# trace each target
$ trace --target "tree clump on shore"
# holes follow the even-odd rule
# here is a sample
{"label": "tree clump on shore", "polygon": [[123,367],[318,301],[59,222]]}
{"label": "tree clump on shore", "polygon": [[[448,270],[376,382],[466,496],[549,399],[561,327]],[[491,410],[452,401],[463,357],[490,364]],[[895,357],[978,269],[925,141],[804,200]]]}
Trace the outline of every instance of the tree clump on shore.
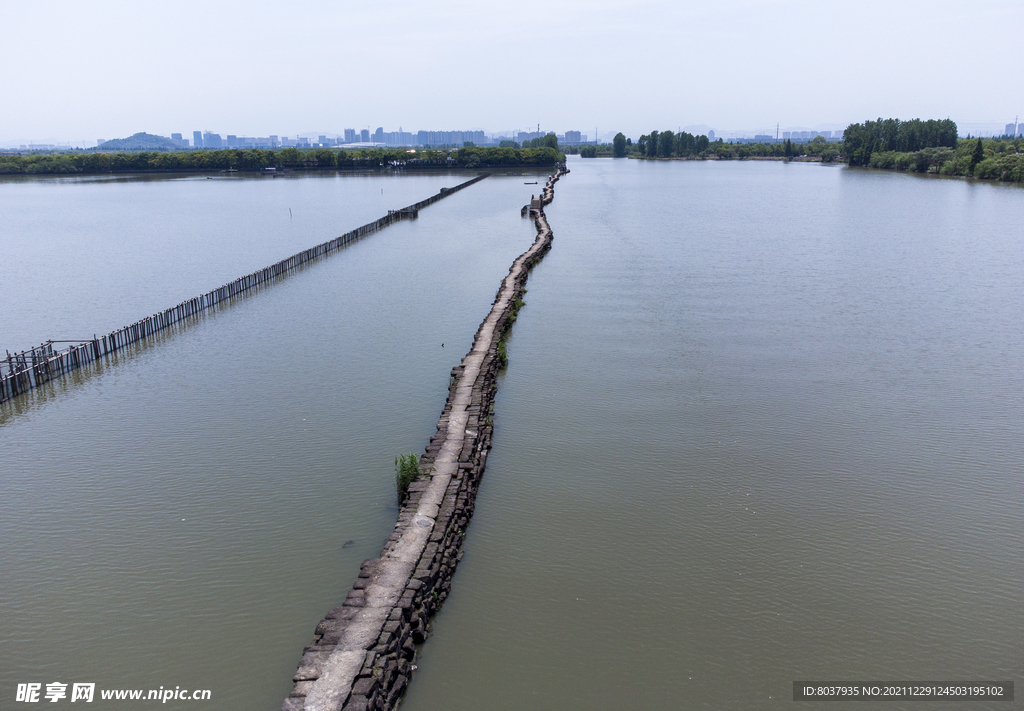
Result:
{"label": "tree clump on shore", "polygon": [[977,138],[959,139],[956,124],[952,120],[902,121],[895,119],[880,119],[851,125],[844,132],[844,152],[850,164],[882,169],[971,177],[1012,182],[1024,182],[1024,138],[987,139]]}
{"label": "tree clump on shore", "polygon": [[957,124],[949,119],[924,121],[917,119],[906,121],[880,118],[876,121],[866,121],[860,124],[850,124],[844,132],[843,140],[844,152],[850,165],[869,165],[872,154],[878,152],[915,152],[929,148],[946,148],[955,149],[958,141]]}
{"label": "tree clump on shore", "polygon": [[825,163],[846,160],[849,165],[1024,183],[1024,138],[959,139],[957,125],[952,120],[880,119],[847,126],[841,143],[831,142],[820,136],[800,144],[788,140],[769,143],[726,143],[721,139],[710,143],[706,137],[668,131],[653,131],[640,137],[635,144],[620,133],[616,135],[611,146],[594,146],[587,149],[588,156],[615,155],[649,160],[688,159],[731,159],[764,158],[787,160],[819,160]]}
{"label": "tree clump on shore", "polygon": [[805,144],[795,144],[789,141],[766,143],[726,143],[722,138],[712,142],[706,135],[694,135],[687,132],[653,131],[643,135],[634,143],[621,133],[617,134],[610,146],[596,146],[597,156],[608,155],[650,160],[692,159],[742,160],[752,158],[788,159],[807,158],[830,162],[840,159],[840,145],[819,136]]}
{"label": "tree clump on shore", "polygon": [[480,168],[494,166],[552,166],[564,160],[564,154],[547,145],[529,148],[469,147],[453,150],[371,149],[367,150],[325,149],[301,150],[293,147],[279,150],[253,149],[199,150],[171,152],[153,152],[149,151],[109,153],[95,151],[40,154],[0,154],[0,174],[97,174],[147,172],[259,171],[269,168],[317,170],[330,169],[377,169],[387,166],[415,169],[450,168]]}

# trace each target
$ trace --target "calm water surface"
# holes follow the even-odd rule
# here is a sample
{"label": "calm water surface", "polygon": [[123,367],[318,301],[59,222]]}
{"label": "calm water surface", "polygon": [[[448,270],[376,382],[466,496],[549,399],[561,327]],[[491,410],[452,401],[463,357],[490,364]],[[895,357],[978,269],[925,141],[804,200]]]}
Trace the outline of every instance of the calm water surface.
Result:
{"label": "calm water surface", "polygon": [[1020,688],[1024,630],[1024,362],[1024,190],[810,165],[576,161],[547,212],[555,234],[554,248],[535,272],[508,350],[510,365],[498,393],[495,443],[455,584],[423,653],[404,710],[481,709],[789,709],[797,679],[1014,679]]}
{"label": "calm water surface", "polygon": [[[449,369],[460,361],[512,260],[534,240],[535,229],[518,214],[537,177],[492,177],[352,246],[177,332],[164,332],[149,348],[0,407],[0,709],[13,702],[17,682],[96,682],[99,688],[211,688],[214,709],[278,709],[318,619],[345,596],[363,559],[376,556],[396,520],[393,457],[423,450],[445,401]],[[213,181],[54,181],[0,184],[4,240],[19,257],[14,282],[3,280],[7,302],[2,324],[3,343],[36,343],[64,329],[104,331],[165,307],[467,179],[461,175],[398,178],[364,177]],[[37,300],[36,282],[95,298]],[[70,239],[82,252],[103,251],[105,256],[61,256]],[[105,225],[88,239],[77,232],[96,220]],[[163,251],[187,254],[184,263],[158,258]],[[49,271],[34,262],[58,255]]]}
{"label": "calm water surface", "polygon": [[[1024,650],[1024,401],[1022,397],[1024,296],[1024,190],[810,165],[575,160],[547,212],[556,236],[553,249],[531,276],[498,396],[495,443],[460,567],[403,708],[418,711],[450,709],[790,708],[793,679],[1015,679]],[[363,558],[375,556],[394,523],[391,461],[397,453],[422,450],[444,402],[448,369],[464,354],[510,262],[534,237],[517,210],[535,188],[515,178],[490,178],[402,223],[126,358],[37,393],[0,412],[0,693],[11,697],[17,681],[94,681],[104,688],[211,687],[217,708],[278,708],[317,619],[344,596]],[[16,281],[4,280],[3,347],[22,347],[68,330],[107,331],[433,193],[457,177],[228,181],[53,181],[0,184],[3,241],[18,234]]]}

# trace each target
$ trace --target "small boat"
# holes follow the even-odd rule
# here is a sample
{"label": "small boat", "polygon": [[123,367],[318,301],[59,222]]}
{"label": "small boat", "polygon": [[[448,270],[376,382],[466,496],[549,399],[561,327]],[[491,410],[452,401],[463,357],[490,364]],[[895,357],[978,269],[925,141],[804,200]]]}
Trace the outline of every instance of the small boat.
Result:
{"label": "small boat", "polygon": [[532,181],[534,182],[524,182],[525,185],[534,185],[538,184],[537,181]]}

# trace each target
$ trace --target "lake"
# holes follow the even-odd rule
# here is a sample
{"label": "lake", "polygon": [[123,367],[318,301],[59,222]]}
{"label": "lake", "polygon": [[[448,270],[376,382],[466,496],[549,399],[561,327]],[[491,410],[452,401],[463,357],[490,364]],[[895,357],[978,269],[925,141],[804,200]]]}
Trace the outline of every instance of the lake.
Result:
{"label": "lake", "polygon": [[[809,164],[573,160],[547,212],[555,237],[552,250],[531,276],[498,391],[494,443],[461,564],[404,703],[405,709],[789,708],[794,680],[1018,679],[1024,614],[1023,395],[1024,189]],[[21,682],[92,681],[102,688],[210,688],[216,708],[278,708],[317,620],[344,597],[363,559],[377,555],[395,520],[392,459],[423,449],[445,401],[449,369],[464,355],[510,263],[533,240],[533,225],[519,216],[535,177],[494,176],[229,307],[162,336],[132,354],[0,407],[0,571],[0,689],[7,695]],[[0,215],[8,263],[0,344],[10,349],[107,332],[462,181],[464,176],[321,176],[285,179],[25,180],[0,182]]]}

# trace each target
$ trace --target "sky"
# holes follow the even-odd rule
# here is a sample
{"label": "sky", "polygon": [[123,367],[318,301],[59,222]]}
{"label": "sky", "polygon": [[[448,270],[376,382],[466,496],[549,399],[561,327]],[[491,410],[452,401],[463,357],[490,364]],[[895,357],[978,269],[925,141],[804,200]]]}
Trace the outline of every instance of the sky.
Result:
{"label": "sky", "polygon": [[632,138],[651,131],[705,125],[721,134],[794,129],[836,129],[870,118],[953,118],[964,132],[1002,126],[1024,112],[1024,62],[1012,36],[1024,23],[1022,0],[863,0],[852,4],[803,0],[597,0],[493,1],[487,0],[265,1],[210,0],[163,3],[111,0],[14,0],[0,5],[4,57],[0,70],[0,145],[21,141],[82,143],[127,136],[140,131],[166,136],[198,130],[249,136],[339,133],[348,128],[394,131],[483,129],[489,133],[536,130],[624,133]]}

